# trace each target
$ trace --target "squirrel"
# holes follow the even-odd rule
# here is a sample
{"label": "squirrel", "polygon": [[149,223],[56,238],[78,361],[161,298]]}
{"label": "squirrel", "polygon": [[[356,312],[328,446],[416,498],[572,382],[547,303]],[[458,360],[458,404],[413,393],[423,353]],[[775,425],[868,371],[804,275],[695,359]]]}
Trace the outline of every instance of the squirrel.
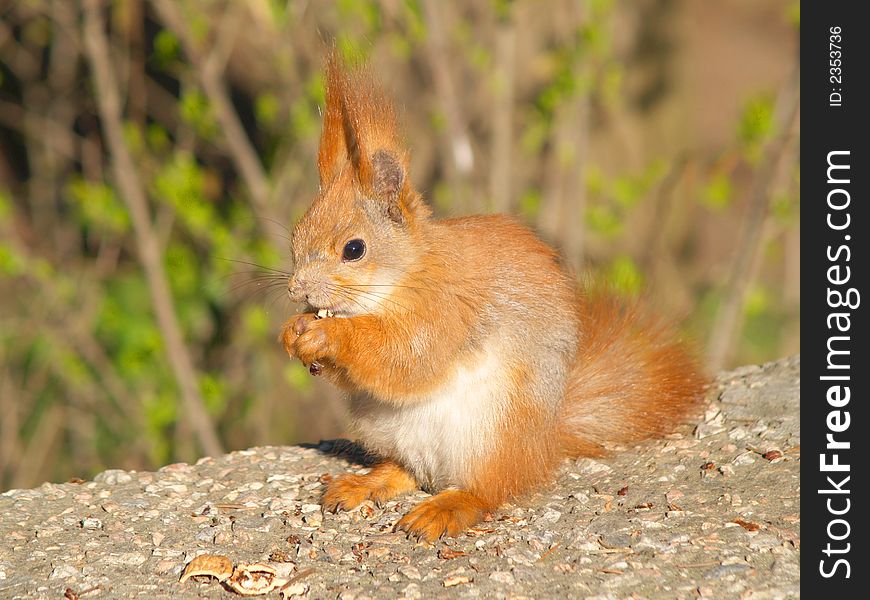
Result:
{"label": "squirrel", "polygon": [[377,504],[418,488],[434,494],[400,518],[395,528],[426,541],[459,534],[511,499],[519,499],[548,483],[563,458],[603,456],[613,444],[627,444],[670,432],[700,402],[706,383],[695,357],[668,325],[611,296],[585,291],[563,265],[558,253],[515,219],[497,214],[437,220],[409,179],[409,153],[401,140],[394,107],[366,67],[346,68],[334,52],[325,66],[326,100],[318,157],[319,192],[292,232],[294,268],[288,284],[290,298],[308,309],[283,325],[281,336],[285,350],[347,393],[353,429],[363,447],[378,459],[368,474],[346,474],[330,480],[322,499],[323,511],[350,510],[369,499]]}

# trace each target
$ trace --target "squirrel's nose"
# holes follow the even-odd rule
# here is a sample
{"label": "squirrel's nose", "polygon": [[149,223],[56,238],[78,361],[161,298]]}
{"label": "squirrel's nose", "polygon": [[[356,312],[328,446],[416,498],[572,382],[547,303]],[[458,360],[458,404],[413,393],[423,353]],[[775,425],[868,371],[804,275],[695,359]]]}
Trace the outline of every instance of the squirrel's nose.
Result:
{"label": "squirrel's nose", "polygon": [[291,300],[296,302],[308,301],[308,294],[306,292],[307,287],[307,282],[299,279],[294,275],[288,281],[288,293]]}

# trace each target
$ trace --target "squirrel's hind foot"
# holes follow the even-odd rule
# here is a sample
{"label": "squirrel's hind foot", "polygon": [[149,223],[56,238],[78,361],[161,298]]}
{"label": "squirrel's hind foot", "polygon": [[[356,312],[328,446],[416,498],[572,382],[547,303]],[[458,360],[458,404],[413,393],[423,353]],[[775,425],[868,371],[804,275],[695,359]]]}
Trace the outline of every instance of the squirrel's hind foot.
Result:
{"label": "squirrel's hind foot", "polygon": [[470,492],[462,490],[446,490],[424,501],[400,519],[395,528],[407,533],[408,537],[431,542],[444,536],[454,537],[481,520],[488,510],[485,502]]}

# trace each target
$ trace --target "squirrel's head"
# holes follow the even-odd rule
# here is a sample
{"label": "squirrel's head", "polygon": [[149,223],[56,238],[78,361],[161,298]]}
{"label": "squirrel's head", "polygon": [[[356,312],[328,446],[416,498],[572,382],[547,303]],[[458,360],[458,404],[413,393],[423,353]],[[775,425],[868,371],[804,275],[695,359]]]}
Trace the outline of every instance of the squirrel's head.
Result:
{"label": "squirrel's head", "polygon": [[423,229],[431,213],[408,180],[408,153],[401,142],[392,105],[370,75],[363,69],[347,72],[334,52],[326,68],[326,105],[318,159],[320,190],[310,208],[295,226],[291,243],[295,265],[289,284],[290,299],[343,316],[391,310],[391,295],[394,288],[412,268],[425,248]]}

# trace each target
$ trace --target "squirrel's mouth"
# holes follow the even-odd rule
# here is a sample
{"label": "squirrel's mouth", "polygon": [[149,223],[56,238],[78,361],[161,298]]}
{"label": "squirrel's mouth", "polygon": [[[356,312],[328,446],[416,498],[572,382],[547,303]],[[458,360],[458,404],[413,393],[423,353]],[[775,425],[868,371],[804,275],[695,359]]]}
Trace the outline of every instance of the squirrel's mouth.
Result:
{"label": "squirrel's mouth", "polygon": [[304,312],[313,312],[318,319],[326,318],[351,316],[350,314],[337,308],[338,307],[322,308],[309,303]]}

